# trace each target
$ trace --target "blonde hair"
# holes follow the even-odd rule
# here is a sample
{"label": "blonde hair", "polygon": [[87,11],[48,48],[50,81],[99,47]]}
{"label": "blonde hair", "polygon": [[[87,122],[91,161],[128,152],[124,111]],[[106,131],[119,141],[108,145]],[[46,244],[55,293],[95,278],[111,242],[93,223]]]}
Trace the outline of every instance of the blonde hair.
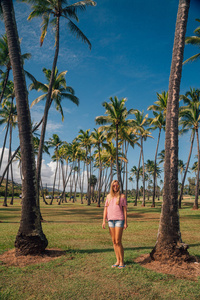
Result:
{"label": "blonde hair", "polygon": [[[117,197],[117,199],[116,204],[119,205],[120,201],[120,195],[121,197],[120,189],[120,185],[118,180],[113,180],[111,183],[110,189],[110,193],[108,195],[108,206],[112,198]],[[118,183],[119,187],[118,192],[116,193],[114,193],[113,188],[114,183]]]}

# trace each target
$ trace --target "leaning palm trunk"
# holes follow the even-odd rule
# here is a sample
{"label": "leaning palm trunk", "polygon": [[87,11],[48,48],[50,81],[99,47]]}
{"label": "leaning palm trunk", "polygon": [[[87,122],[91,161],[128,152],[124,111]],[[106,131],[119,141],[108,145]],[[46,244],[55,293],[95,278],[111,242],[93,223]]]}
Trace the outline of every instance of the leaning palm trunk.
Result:
{"label": "leaning palm trunk", "polygon": [[12,194],[11,198],[10,205],[13,205],[14,199],[14,184],[13,171],[12,162],[10,166],[11,166],[11,178],[12,190]]}
{"label": "leaning palm trunk", "polygon": [[26,89],[26,85],[20,48],[19,41],[12,0],[1,0],[1,3],[8,42],[9,54],[11,62],[13,73],[15,93],[17,109],[20,145],[21,149],[22,167],[23,180],[22,181],[22,206],[20,226],[15,241],[16,254],[18,255],[37,254],[43,252],[47,246],[48,242],[42,230],[39,210],[36,204],[37,198],[37,193],[35,171],[35,163],[34,150],[31,129],[31,121],[28,100],[28,94]]}
{"label": "leaning palm trunk", "polygon": [[197,145],[198,157],[198,159],[197,172],[195,193],[195,199],[193,207],[193,209],[198,209],[198,204],[199,188],[199,176],[200,164],[200,160],[199,145],[199,140],[198,127],[196,130]]}
{"label": "leaning palm trunk", "polygon": [[[37,166],[37,173],[36,171],[37,177],[37,188],[38,194],[39,196],[39,187],[41,172],[42,160],[42,156],[44,143],[46,128],[47,124],[48,114],[51,102],[52,86],[53,88],[55,70],[56,68],[59,50],[59,21],[60,21],[59,17],[57,17],[56,36],[56,47],[54,59],[53,63],[49,85],[46,102],[44,112],[42,127],[41,132],[39,147],[38,151]],[[39,208],[39,198],[38,196],[37,203],[37,204]]]}
{"label": "leaning palm trunk", "polygon": [[[9,170],[8,168],[6,181],[5,194],[3,206],[7,206],[7,202],[8,190],[8,188],[9,174]],[[9,147],[8,162],[10,159],[11,154],[11,150],[12,134],[12,126],[10,123],[10,132],[9,143]],[[10,120],[10,117],[9,118]]]}
{"label": "leaning palm trunk", "polygon": [[7,138],[9,127],[9,120],[8,120],[6,128],[6,135],[5,133],[4,141],[1,154],[0,163],[0,170],[1,168],[1,167],[3,159],[5,148]]}
{"label": "leaning palm trunk", "polygon": [[186,260],[189,258],[189,254],[187,250],[188,246],[182,243],[180,230],[178,206],[178,124],[179,102],[179,94],[182,68],[183,56],[185,40],[185,36],[190,0],[180,0],[177,17],[175,35],[173,52],[169,84],[169,90],[167,106],[166,123],[165,148],[164,184],[163,202],[158,233],[156,245],[155,246],[151,253],[151,257],[156,260],[162,261],[177,260]]}
{"label": "leaning palm trunk", "polygon": [[[5,169],[4,170],[3,174],[2,174],[0,182],[0,187],[2,183],[6,173],[10,165],[15,157],[17,153],[20,149],[20,146],[18,146],[18,147],[13,154],[8,163]],[[32,133],[36,131],[42,123],[43,121],[43,117],[40,122],[33,128]]]}
{"label": "leaning palm trunk", "polygon": [[191,143],[190,150],[187,163],[185,171],[183,178],[180,192],[179,201],[179,208],[181,208],[181,203],[183,195],[183,193],[184,185],[188,169],[189,165],[192,152],[193,147],[194,137],[195,135],[193,131],[192,133],[192,138]]}

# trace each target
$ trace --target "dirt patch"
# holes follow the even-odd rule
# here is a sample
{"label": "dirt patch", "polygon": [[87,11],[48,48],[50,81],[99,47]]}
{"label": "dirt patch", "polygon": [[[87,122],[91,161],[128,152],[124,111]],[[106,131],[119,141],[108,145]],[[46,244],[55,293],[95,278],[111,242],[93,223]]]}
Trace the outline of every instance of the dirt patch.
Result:
{"label": "dirt patch", "polygon": [[[64,251],[60,249],[46,249],[44,253],[40,255],[35,255],[19,256],[15,256],[15,249],[13,249],[6,252],[5,252],[1,255],[0,256],[0,263],[7,266],[14,266],[23,267],[29,265],[41,263],[45,263],[53,260],[61,256],[66,255],[66,251]],[[69,259],[73,259],[72,255],[67,258]]]}
{"label": "dirt patch", "polygon": [[183,262],[179,263],[171,262],[165,263],[157,261],[152,260],[149,254],[144,254],[146,255],[142,255],[134,260],[135,262],[139,264],[145,268],[161,273],[173,275],[178,278],[182,278],[196,281],[200,275],[200,262],[197,258],[195,262]]}

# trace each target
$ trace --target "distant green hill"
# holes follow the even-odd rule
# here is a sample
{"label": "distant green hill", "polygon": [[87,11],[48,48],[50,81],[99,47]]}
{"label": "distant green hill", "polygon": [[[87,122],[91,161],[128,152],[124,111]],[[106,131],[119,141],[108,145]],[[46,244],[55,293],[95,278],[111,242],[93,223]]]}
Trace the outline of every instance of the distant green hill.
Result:
{"label": "distant green hill", "polygon": [[[21,184],[19,184],[15,182],[13,182],[14,186],[14,196],[19,196],[21,194],[21,190],[22,188]],[[4,196],[5,195],[6,179],[4,179],[0,187],[0,196]],[[11,196],[12,194],[12,183],[9,179],[8,181],[8,196]],[[0,178],[1,180],[1,175]]]}

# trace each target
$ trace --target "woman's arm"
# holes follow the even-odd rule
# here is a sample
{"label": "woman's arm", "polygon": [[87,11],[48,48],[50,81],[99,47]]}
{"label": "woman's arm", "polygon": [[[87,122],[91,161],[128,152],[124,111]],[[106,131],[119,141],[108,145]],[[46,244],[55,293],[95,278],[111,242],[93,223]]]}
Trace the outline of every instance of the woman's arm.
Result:
{"label": "woman's arm", "polygon": [[124,220],[124,228],[125,230],[128,226],[127,221],[127,207],[125,206],[123,206]]}
{"label": "woman's arm", "polygon": [[105,229],[105,224],[107,216],[107,208],[105,205],[103,215],[103,219],[102,228]]}

